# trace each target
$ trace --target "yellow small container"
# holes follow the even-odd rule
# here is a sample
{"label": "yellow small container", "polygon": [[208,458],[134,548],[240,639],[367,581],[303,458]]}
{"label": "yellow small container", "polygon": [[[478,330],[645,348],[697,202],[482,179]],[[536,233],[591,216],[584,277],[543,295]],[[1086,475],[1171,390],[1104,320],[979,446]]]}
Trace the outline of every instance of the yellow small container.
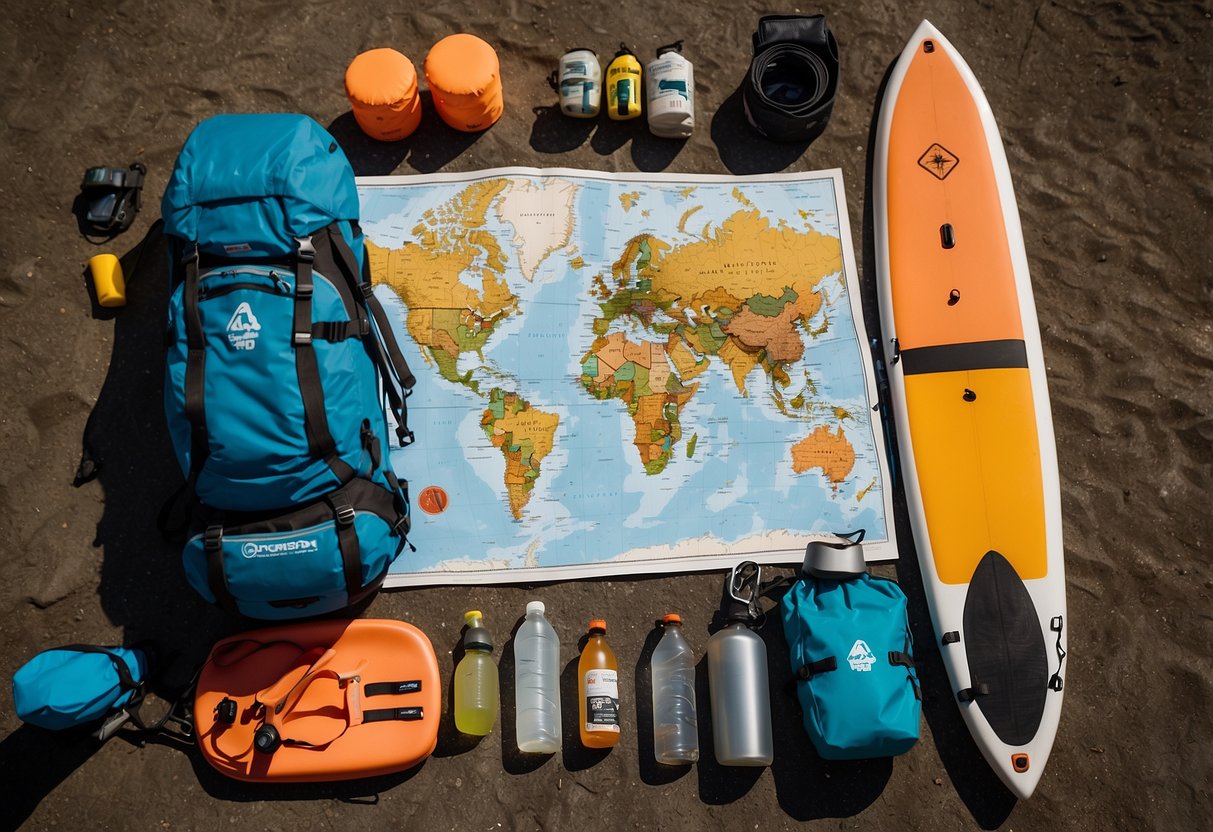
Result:
{"label": "yellow small container", "polygon": [[88,264],[96,294],[98,302],[102,307],[118,307],[126,305],[124,273],[118,259],[114,254],[104,253],[96,255],[89,259]]}
{"label": "yellow small container", "polygon": [[606,74],[606,81],[608,101],[608,114],[610,119],[622,121],[638,118],[642,113],[643,92],[641,84],[642,78],[642,67],[638,59],[621,43],[621,48],[609,65]]}

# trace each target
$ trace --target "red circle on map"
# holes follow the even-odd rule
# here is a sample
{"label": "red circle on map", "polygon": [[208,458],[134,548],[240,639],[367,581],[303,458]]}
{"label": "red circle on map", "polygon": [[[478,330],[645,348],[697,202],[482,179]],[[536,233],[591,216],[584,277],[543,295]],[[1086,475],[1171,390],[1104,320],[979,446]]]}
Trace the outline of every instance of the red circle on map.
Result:
{"label": "red circle on map", "polygon": [[449,499],[445,490],[437,486],[428,486],[421,491],[418,500],[419,507],[428,514],[435,515],[442,513],[449,504]]}

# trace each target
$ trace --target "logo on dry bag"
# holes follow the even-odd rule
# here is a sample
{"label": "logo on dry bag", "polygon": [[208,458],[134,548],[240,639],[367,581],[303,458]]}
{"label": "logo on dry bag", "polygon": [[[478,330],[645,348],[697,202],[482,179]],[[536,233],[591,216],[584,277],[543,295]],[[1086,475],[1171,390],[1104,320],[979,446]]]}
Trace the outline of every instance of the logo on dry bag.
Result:
{"label": "logo on dry bag", "polygon": [[241,350],[254,350],[261,327],[248,302],[242,302],[235,310],[226,328],[229,342],[234,349]]}
{"label": "logo on dry bag", "polygon": [[863,639],[857,639],[850,650],[847,659],[850,666],[853,671],[871,671],[877,659]]}

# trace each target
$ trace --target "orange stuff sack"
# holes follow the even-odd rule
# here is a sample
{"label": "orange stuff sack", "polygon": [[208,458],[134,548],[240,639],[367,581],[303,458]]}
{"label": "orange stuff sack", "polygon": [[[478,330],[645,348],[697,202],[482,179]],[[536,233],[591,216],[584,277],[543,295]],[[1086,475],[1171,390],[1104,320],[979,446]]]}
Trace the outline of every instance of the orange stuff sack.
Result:
{"label": "orange stuff sack", "polygon": [[414,626],[395,620],[324,620],[288,624],[233,636],[216,643],[198,677],[194,705],[195,730],[200,750],[210,765],[224,775],[244,781],[315,782],[355,779],[402,771],[424,761],[435,749],[441,708],[439,668],[430,640]]}
{"label": "orange stuff sack", "polygon": [[499,119],[503,111],[503,101],[499,62],[496,52],[487,42],[471,34],[454,34],[444,38],[433,46],[425,61],[424,70],[437,112],[447,124],[458,130],[472,132],[487,129]]}
{"label": "orange stuff sack", "polygon": [[349,64],[345,76],[346,93],[356,120],[360,127],[368,136],[383,141],[396,141],[407,137],[415,131],[420,122],[422,111],[417,74],[412,63],[406,56],[391,48],[380,48],[361,53]]}

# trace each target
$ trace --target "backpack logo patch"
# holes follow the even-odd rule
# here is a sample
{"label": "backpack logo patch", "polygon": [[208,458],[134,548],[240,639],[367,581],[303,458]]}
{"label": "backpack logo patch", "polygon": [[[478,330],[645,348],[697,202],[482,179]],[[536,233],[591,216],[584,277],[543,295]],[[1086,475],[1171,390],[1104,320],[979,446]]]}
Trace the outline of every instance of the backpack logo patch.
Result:
{"label": "backpack logo patch", "polygon": [[270,558],[288,555],[305,555],[319,553],[319,543],[314,539],[303,538],[294,540],[263,542],[247,542],[242,545],[241,552],[246,559],[261,558]]}
{"label": "backpack logo patch", "polygon": [[255,348],[261,327],[248,302],[242,302],[235,310],[226,328],[230,345],[237,350],[251,351]]}
{"label": "backpack logo patch", "polygon": [[871,671],[876,661],[876,657],[863,639],[857,639],[848,653],[847,660],[852,670],[862,672]]}

